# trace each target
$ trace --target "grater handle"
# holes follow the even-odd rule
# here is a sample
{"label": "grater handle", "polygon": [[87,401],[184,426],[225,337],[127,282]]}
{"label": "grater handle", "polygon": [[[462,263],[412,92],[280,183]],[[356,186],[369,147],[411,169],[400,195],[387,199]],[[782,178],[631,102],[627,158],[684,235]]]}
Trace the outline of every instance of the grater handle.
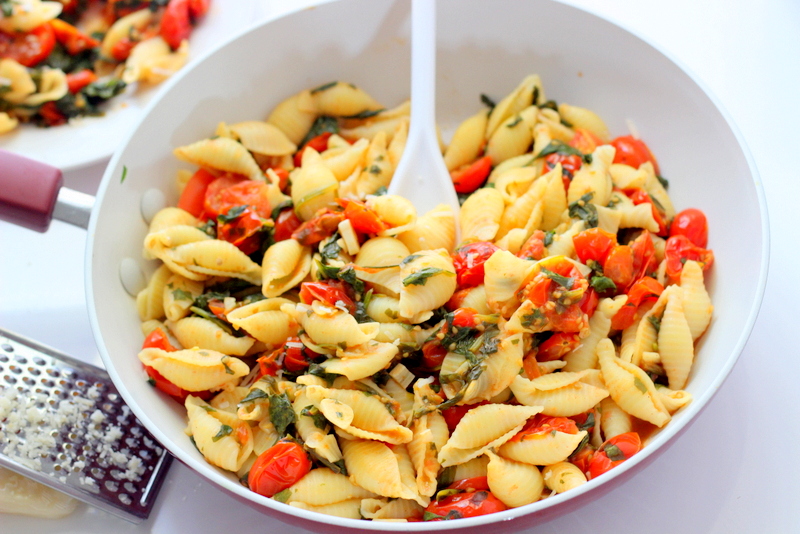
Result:
{"label": "grater handle", "polygon": [[63,178],[61,170],[46,164],[0,149],[0,219],[39,232],[45,232],[49,227],[51,220],[55,218],[83,228],[87,227],[94,200],[92,196],[63,187]]}

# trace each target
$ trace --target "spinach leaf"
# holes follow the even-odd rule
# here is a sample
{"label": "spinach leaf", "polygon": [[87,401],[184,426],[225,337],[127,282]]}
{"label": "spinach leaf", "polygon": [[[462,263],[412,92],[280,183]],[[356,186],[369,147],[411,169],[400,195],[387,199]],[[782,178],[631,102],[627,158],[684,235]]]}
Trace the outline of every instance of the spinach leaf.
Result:
{"label": "spinach leaf", "polygon": [[278,435],[281,436],[285,435],[287,427],[296,422],[296,415],[293,409],[290,401],[286,393],[269,396],[269,417],[275,428]]}
{"label": "spinach leaf", "polygon": [[571,218],[576,218],[584,221],[587,228],[593,228],[597,227],[599,223],[598,218],[598,213],[596,207],[590,201],[595,193],[589,192],[576,201],[569,204],[568,213]]}
{"label": "spinach leaf", "polygon": [[438,268],[430,267],[426,267],[405,277],[402,282],[403,286],[416,285],[425,285],[429,277],[431,277],[441,273],[450,276],[455,276],[455,273]]}

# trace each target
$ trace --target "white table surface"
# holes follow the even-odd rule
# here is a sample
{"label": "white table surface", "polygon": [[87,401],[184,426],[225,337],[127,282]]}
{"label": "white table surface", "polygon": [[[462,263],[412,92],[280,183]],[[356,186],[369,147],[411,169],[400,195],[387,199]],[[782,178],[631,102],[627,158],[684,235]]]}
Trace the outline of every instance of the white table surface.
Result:
{"label": "white table surface", "polygon": [[[770,274],[761,312],[742,356],[718,394],[676,443],[635,477],[572,514],[548,521],[525,531],[534,534],[557,532],[585,532],[617,534],[627,532],[703,534],[720,533],[800,533],[800,507],[796,503],[800,473],[800,395],[796,377],[800,374],[800,357],[791,326],[798,315],[795,267],[800,263],[794,231],[800,184],[796,154],[800,146],[798,90],[800,78],[800,3],[792,0],[674,0],[667,2],[656,0],[573,0],[569,1],[619,23],[662,48],[700,78],[733,117],[755,158],[767,197],[771,234]],[[86,312],[83,278],[85,231],[55,221],[46,235],[0,223],[0,325],[91,362],[100,363]],[[234,531],[238,534],[281,532],[296,534],[305,531],[279,523],[238,502],[175,461],[149,520],[136,526],[85,505],[64,521],[48,521],[12,515],[0,517],[0,533],[214,533]],[[101,164],[66,175],[67,186],[91,193],[96,189],[105,167]],[[264,16],[277,15],[315,0],[264,0]],[[742,236],[742,246],[747,247],[747,236]]]}

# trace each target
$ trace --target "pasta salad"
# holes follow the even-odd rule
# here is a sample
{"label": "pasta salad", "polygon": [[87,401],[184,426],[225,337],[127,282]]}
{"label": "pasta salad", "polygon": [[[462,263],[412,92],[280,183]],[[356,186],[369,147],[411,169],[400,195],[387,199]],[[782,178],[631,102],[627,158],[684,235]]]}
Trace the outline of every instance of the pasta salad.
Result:
{"label": "pasta salad", "polygon": [[154,215],[144,242],[144,256],[161,262],[136,300],[146,338],[138,356],[152,385],[186,406],[188,436],[209,463],[236,474],[250,490],[292,506],[347,518],[381,520],[448,520],[503,511],[567,491],[603,474],[632,456],[692,398],[684,389],[690,374],[697,340],[709,326],[713,309],[703,278],[713,261],[705,215],[696,208],[675,212],[655,158],[643,141],[633,136],[611,137],[601,117],[587,109],[546,99],[539,76],[531,75],[498,103],[482,95],[486,107],[459,125],[443,155],[462,203],[458,218],[445,204],[420,215],[406,198],[385,194],[406,142],[410,102],[388,109],[353,84],[334,82],[298,93],[278,104],[266,120],[219,125],[214,135],[173,151],[193,168],[179,172],[180,200]]}
{"label": "pasta salad", "polygon": [[102,114],[102,105],[134,83],[154,84],[162,81],[181,68],[188,59],[188,40],[194,27],[207,12],[211,0],[0,0],[0,134],[14,130],[21,121],[47,127],[61,125],[76,117]]}

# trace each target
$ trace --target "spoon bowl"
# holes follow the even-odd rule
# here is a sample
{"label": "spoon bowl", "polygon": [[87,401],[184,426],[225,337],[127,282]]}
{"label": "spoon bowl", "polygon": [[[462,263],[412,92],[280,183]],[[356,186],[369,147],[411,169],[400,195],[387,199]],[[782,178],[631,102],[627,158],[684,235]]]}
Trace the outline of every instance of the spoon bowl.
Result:
{"label": "spoon bowl", "polygon": [[407,142],[389,188],[390,194],[403,196],[412,202],[420,216],[442,204],[450,205],[456,218],[459,211],[459,204],[450,175],[444,163],[438,140],[435,116],[436,56],[436,2],[432,0],[412,0],[411,77],[411,115]]}

